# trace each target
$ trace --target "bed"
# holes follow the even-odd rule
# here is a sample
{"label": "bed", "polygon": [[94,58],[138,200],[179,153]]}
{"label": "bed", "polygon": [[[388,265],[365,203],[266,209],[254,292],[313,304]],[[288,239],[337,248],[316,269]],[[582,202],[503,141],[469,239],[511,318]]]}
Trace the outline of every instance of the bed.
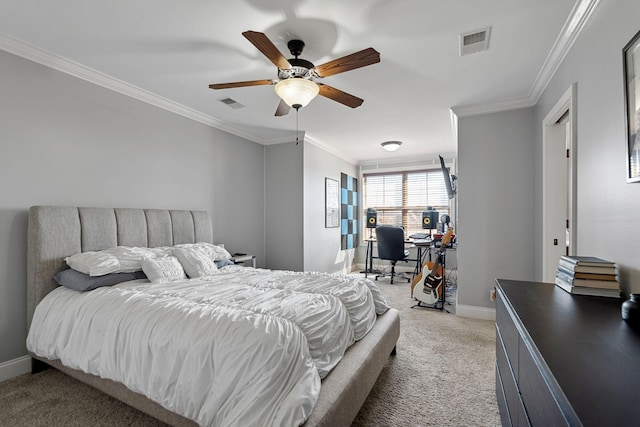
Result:
{"label": "bed", "polygon": [[[29,212],[27,277],[28,323],[30,328],[38,304],[50,293],[60,287],[51,277],[68,268],[64,258],[74,254],[123,246],[130,247],[154,248],[203,242],[214,243],[211,220],[207,212],[179,210],[63,207],[57,206],[33,206]],[[328,374],[323,375],[319,392],[313,400],[310,414],[305,415],[304,426],[345,426],[350,425],[370,391],[390,354],[394,353],[399,333],[399,312],[392,308],[379,315],[364,337],[349,346],[337,365],[327,367]],[[141,392],[133,391],[122,383],[66,366],[59,359],[46,357],[32,353],[35,372],[45,364],[53,367],[171,425],[178,426],[194,426],[199,424],[179,411],[168,410],[166,402],[158,403]],[[230,267],[253,274],[252,278],[270,274],[268,290],[279,287],[278,273],[241,267]],[[287,280],[304,281],[316,281],[335,277],[331,275],[300,273],[291,273],[299,276],[281,276]],[[203,387],[202,383],[193,388]]]}

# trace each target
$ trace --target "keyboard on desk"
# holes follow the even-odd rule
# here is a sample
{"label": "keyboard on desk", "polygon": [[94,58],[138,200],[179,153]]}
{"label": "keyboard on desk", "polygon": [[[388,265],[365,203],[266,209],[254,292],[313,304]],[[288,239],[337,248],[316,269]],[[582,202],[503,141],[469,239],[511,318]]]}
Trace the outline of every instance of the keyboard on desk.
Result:
{"label": "keyboard on desk", "polygon": [[410,239],[420,240],[423,240],[430,239],[431,236],[429,234],[423,233],[415,233],[409,236]]}
{"label": "keyboard on desk", "polygon": [[415,239],[414,241],[413,239],[413,244],[417,246],[428,245],[429,245],[433,242],[432,241],[431,239]]}

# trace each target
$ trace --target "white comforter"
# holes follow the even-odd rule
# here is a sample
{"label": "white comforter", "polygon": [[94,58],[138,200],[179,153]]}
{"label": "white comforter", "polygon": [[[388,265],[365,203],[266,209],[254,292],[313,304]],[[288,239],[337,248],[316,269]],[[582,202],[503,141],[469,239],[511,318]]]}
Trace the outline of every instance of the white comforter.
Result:
{"label": "white comforter", "polygon": [[59,360],[66,366],[120,382],[171,410],[206,426],[297,426],[304,422],[314,407],[320,388],[320,380],[338,363],[348,346],[365,336],[373,325],[377,315],[389,309],[377,286],[370,280],[341,275],[284,272],[229,266],[209,277],[162,284],[137,281],[81,293],[60,287],[45,297],[37,306],[27,340],[28,350],[39,356]]}

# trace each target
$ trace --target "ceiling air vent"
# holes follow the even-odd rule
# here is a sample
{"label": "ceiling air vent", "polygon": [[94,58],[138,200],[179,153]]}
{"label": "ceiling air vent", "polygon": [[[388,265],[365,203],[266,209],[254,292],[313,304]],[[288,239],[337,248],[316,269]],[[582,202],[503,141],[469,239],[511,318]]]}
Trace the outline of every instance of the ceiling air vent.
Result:
{"label": "ceiling air vent", "polygon": [[231,98],[227,97],[227,98],[220,99],[219,101],[227,105],[232,108],[237,109],[243,108],[246,106]]}
{"label": "ceiling air vent", "polygon": [[462,56],[486,50],[488,49],[489,40],[490,32],[491,27],[488,27],[483,29],[474,31],[473,32],[465,33],[460,35],[460,55]]}

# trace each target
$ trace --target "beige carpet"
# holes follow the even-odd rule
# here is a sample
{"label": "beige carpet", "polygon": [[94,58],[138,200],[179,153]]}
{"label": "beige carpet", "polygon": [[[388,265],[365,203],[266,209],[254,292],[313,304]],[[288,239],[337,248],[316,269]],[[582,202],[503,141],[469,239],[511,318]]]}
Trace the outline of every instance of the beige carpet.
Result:
{"label": "beige carpet", "polygon": [[[388,284],[388,279],[381,279],[379,284],[391,305],[401,310],[401,334],[397,347],[397,355],[390,358],[371,394],[353,424],[357,427],[374,426],[498,426],[499,422],[494,385],[495,335],[493,322],[467,319],[435,310],[410,308],[413,303],[409,296],[409,285],[405,282],[398,282],[393,285]],[[0,426],[30,427],[39,426],[162,426],[165,425],[53,369],[34,375],[27,374],[0,384]]]}
{"label": "beige carpet", "polygon": [[[405,282],[398,282],[391,285],[381,279],[378,283],[391,305],[401,311],[401,332],[397,347],[397,355],[389,359],[370,395],[351,427],[380,426],[499,426],[500,422],[495,394],[495,322],[463,318],[438,310],[422,308],[409,308],[415,303],[410,297],[410,285]],[[447,310],[455,313],[455,290],[448,289],[446,298],[453,306],[444,305]]]}

